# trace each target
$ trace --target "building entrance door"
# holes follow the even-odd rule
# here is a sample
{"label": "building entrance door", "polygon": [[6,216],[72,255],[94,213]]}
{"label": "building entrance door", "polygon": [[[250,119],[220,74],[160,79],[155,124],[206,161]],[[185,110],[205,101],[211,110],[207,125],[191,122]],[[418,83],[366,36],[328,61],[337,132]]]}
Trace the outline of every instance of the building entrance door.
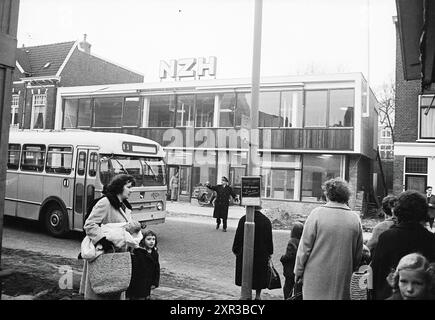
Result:
{"label": "building entrance door", "polygon": [[[172,165],[168,166],[168,171],[169,175],[168,179],[169,183],[171,178],[177,171],[179,174],[179,182],[178,195],[178,199],[182,201],[190,201],[191,193],[191,174],[192,168],[189,166]],[[169,188],[172,187],[169,184]],[[169,193],[171,190],[169,189]]]}
{"label": "building entrance door", "polygon": [[234,166],[230,167],[229,177],[230,185],[236,194],[238,194],[240,198],[241,196],[241,178],[247,174],[247,169],[245,165],[241,165],[243,166]]}

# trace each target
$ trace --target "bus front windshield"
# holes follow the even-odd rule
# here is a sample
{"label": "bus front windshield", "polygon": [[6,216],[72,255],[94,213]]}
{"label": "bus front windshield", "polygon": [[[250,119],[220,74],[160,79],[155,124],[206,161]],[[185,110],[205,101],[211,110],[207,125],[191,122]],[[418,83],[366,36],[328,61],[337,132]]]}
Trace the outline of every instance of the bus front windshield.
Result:
{"label": "bus front windshield", "polygon": [[99,171],[100,175],[100,179],[103,185],[107,185],[114,176],[120,174],[127,174],[132,175],[135,179],[135,186],[163,186],[166,184],[165,179],[165,165],[162,158],[141,157],[133,156],[111,155],[101,155],[100,162],[100,167]]}

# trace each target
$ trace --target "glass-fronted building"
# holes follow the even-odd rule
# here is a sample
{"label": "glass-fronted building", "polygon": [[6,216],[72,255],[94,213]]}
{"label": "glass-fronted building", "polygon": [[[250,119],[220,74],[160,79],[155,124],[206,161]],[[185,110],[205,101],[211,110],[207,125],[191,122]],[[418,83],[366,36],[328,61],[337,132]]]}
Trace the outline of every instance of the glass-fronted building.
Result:
{"label": "glass-fronted building", "polygon": [[[317,205],[322,199],[322,183],[329,178],[339,176],[349,181],[353,187],[354,195],[350,204],[355,206],[362,191],[371,192],[373,183],[372,169],[377,143],[377,101],[360,72],[344,74],[276,77],[261,78],[258,121],[259,133],[258,174],[262,175],[262,191],[263,203],[271,202],[293,208],[293,211],[302,210],[301,206]],[[190,200],[196,186],[207,181],[214,183],[219,182],[222,175],[228,176],[233,187],[239,192],[242,176],[247,174],[248,141],[251,97],[250,88],[250,79],[213,79],[165,82],[60,88],[58,92],[55,120],[55,129],[79,128],[89,130],[130,133],[152,139],[160,143],[167,152],[168,175],[178,170],[180,174],[180,198]]]}

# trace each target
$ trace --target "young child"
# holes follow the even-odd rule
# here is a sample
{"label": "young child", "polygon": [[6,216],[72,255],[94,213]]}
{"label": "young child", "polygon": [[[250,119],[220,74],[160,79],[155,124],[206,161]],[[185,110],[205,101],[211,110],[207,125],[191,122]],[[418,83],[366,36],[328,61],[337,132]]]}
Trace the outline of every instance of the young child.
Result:
{"label": "young child", "polygon": [[363,245],[363,250],[361,260],[358,267],[358,270],[352,273],[351,280],[350,290],[351,300],[368,300],[368,278],[372,275],[370,274],[371,270],[369,266],[371,260],[371,256],[369,248],[365,245]]}
{"label": "young child", "polygon": [[146,300],[150,299],[151,290],[159,286],[160,274],[159,256],[157,248],[157,238],[155,232],[148,230],[143,233],[143,238],[140,243],[140,247],[133,250],[132,259],[132,276],[130,285],[127,291],[127,296],[132,300]]}
{"label": "young child", "polygon": [[417,253],[413,253],[402,257],[395,271],[390,274],[387,279],[393,290],[393,295],[386,300],[434,300],[435,296],[433,295],[434,275],[434,269],[423,255]]}
{"label": "young child", "polygon": [[294,281],[295,276],[293,271],[296,258],[296,255],[299,243],[303,230],[303,224],[297,221],[293,226],[291,233],[291,237],[288,243],[287,248],[285,254],[281,256],[280,260],[283,266],[283,274],[285,278],[284,288],[283,286],[284,299],[287,300],[290,296],[292,291],[295,284]]}

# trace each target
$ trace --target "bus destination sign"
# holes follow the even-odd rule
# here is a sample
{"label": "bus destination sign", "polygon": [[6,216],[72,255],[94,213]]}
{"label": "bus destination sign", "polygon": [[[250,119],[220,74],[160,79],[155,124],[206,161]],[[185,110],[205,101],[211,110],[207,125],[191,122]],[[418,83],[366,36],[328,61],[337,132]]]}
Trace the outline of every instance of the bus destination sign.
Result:
{"label": "bus destination sign", "polygon": [[125,142],[122,144],[123,152],[140,153],[157,154],[157,148],[155,145],[149,144],[144,144],[129,142]]}
{"label": "bus destination sign", "polygon": [[241,204],[245,206],[260,206],[261,204],[260,190],[261,190],[261,176],[243,176],[241,186]]}

